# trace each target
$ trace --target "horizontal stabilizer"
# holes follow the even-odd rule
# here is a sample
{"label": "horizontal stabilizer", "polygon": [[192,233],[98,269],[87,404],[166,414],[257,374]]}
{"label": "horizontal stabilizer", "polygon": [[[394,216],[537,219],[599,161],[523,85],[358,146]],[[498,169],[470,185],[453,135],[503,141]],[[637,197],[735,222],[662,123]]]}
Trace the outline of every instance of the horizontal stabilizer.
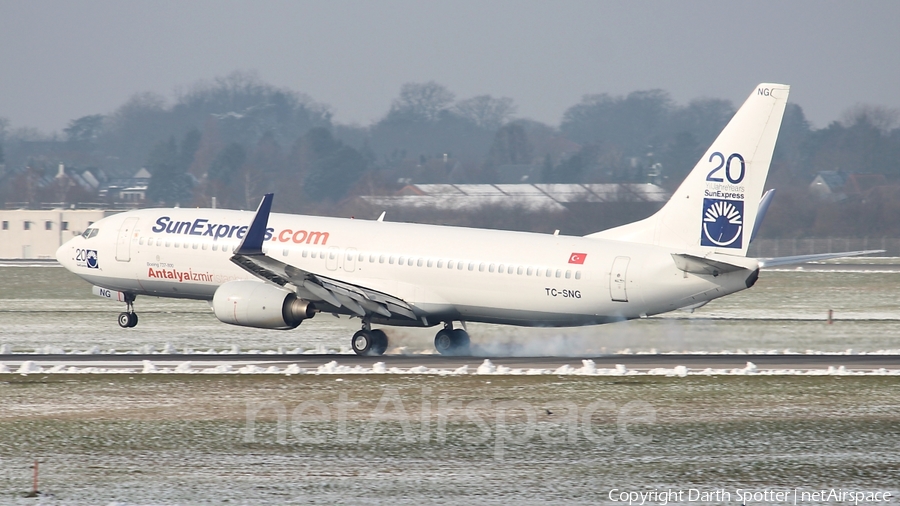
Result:
{"label": "horizontal stabilizer", "polygon": [[760,268],[765,268],[786,265],[790,265],[838,258],[849,257],[878,253],[883,253],[885,250],[863,250],[865,251],[842,252],[834,253],[816,254],[769,258],[762,258],[758,259]]}
{"label": "horizontal stabilizer", "polygon": [[677,267],[684,272],[717,276],[724,273],[742,270],[749,270],[747,267],[687,254],[671,254],[672,257]]}

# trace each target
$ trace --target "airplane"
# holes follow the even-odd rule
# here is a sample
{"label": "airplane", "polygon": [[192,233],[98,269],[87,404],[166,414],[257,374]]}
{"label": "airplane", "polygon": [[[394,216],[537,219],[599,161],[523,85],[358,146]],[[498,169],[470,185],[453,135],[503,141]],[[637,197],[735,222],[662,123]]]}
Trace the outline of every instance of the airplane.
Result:
{"label": "airplane", "polygon": [[714,299],[754,286],[763,267],[870,253],[878,250],[760,259],[746,256],[775,191],[763,192],[789,92],[788,85],[764,83],[757,86],[669,200],[658,212],[643,220],[581,237],[393,222],[334,218],[271,213],[273,194],[264,195],[256,212],[216,209],[141,209],[105,217],[59,248],[55,257],[69,270],[93,285],[93,294],[127,304],[117,321],[125,329],[139,323],[133,304],[137,295],[207,300],[217,318],[224,323],[267,329],[292,329],[321,312],[359,317],[362,328],[351,337],[351,347],[358,355],[381,355],[389,348],[387,333],[371,325],[431,327],[440,325],[433,342],[440,354],[461,355],[470,353],[466,321],[525,326],[579,326],[629,320],[686,308],[697,308]]}

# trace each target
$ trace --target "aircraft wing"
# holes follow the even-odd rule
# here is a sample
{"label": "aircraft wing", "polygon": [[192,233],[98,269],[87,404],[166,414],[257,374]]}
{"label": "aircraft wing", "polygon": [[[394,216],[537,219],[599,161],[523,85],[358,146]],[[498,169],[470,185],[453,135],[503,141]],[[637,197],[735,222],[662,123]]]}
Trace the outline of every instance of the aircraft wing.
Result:
{"label": "aircraft wing", "polygon": [[830,259],[857,256],[883,252],[886,250],[866,250],[859,251],[832,253],[803,255],[769,258],[758,258],[759,267],[762,268],[796,264]]}
{"label": "aircraft wing", "polygon": [[344,307],[361,317],[371,314],[377,314],[386,318],[390,318],[398,316],[416,320],[417,318],[410,305],[400,298],[366,287],[307,271],[267,256],[262,250],[273,194],[266,194],[261,202],[253,221],[240,245],[231,258],[232,262],[248,272],[260,278],[282,286],[290,284],[296,287],[296,293],[303,299],[314,301],[323,301],[337,308]]}

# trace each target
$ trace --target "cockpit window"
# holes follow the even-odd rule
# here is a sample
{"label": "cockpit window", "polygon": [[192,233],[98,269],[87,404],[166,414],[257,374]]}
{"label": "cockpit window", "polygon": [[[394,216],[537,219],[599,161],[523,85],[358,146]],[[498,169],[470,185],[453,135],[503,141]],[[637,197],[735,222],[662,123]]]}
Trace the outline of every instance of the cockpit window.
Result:
{"label": "cockpit window", "polygon": [[97,228],[88,228],[82,233],[82,237],[86,239],[89,239],[97,235],[99,231]]}

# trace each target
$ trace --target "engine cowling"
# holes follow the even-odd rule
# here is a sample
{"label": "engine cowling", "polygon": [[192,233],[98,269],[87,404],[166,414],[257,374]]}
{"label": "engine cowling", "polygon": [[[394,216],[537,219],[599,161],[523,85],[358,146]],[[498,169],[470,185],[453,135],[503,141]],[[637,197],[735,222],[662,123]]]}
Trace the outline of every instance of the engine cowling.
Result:
{"label": "engine cowling", "polygon": [[213,309],[216,316],[222,322],[235,325],[259,328],[284,330],[296,328],[304,319],[314,317],[316,309],[313,303],[299,298],[293,293],[262,281],[248,280],[238,280],[225,283],[216,290],[213,299]]}

